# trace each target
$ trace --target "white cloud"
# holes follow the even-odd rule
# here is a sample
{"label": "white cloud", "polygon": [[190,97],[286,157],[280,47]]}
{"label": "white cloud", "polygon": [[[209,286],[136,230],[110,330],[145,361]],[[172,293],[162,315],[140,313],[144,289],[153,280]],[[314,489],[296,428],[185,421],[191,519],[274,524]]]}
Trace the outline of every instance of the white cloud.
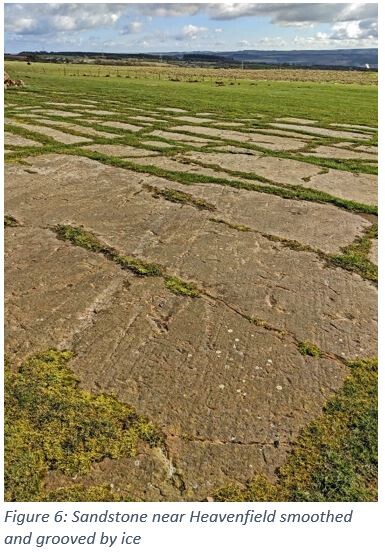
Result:
{"label": "white cloud", "polygon": [[208,29],[207,27],[200,27],[190,24],[182,27],[181,31],[177,34],[175,38],[178,40],[195,40],[200,36],[203,34],[207,33]]}
{"label": "white cloud", "polygon": [[[209,31],[207,27],[195,25],[193,18],[176,33],[171,26],[169,31],[155,30],[143,37],[144,23],[154,25],[158,17],[165,18],[193,17],[199,13],[214,21],[224,21],[247,17],[265,17],[275,26],[299,28],[294,47],[363,47],[376,46],[378,33],[377,14],[377,3],[323,3],[222,3],[218,4],[176,3],[159,4],[149,3],[138,4],[116,3],[89,4],[79,3],[5,4],[5,29],[8,35],[15,37],[20,41],[25,41],[30,37],[35,42],[41,37],[39,44],[48,36],[51,44],[79,39],[79,33],[96,29],[109,29],[125,35],[139,35],[140,40],[152,45],[174,41],[188,43],[193,41],[196,48],[198,37],[213,48],[216,36],[224,31],[219,26]],[[241,36],[238,29],[234,34],[234,41],[241,39],[248,40],[247,45],[257,48],[261,45],[272,48],[285,47],[285,41],[279,37],[265,37]],[[310,29],[319,24],[328,24],[328,33],[315,33],[312,37],[301,35],[301,26]],[[289,39],[286,48],[293,47],[293,43]],[[141,44],[136,40],[135,45]]]}
{"label": "white cloud", "polygon": [[5,4],[5,31],[17,34],[25,34],[46,35],[58,32],[79,31],[96,28],[113,26],[123,14],[127,6],[126,4],[52,4],[45,3],[41,4]]}
{"label": "white cloud", "polygon": [[141,32],[141,31],[143,27],[143,23],[139,21],[133,21],[128,23],[128,24],[124,26],[121,32],[123,34],[135,34]]}

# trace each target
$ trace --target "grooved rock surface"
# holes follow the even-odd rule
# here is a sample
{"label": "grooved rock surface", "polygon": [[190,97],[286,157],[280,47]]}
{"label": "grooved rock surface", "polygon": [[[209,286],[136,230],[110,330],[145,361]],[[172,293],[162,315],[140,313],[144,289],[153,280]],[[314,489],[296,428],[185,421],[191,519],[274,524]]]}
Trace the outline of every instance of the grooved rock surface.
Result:
{"label": "grooved rock surface", "polygon": [[[164,447],[141,446],[135,459],[104,460],[76,482],[87,485],[107,482],[117,490],[128,487],[132,499],[158,501],[203,500],[224,483],[245,483],[257,473],[274,480],[275,470],[284,462],[301,429],[321,413],[323,405],[342,384],[348,372],[343,360],[376,356],[376,288],[373,283],[352,272],[325,263],[324,253],[340,253],[370,226],[369,218],[328,204],[284,199],[279,196],[210,182],[210,177],[220,177],[250,184],[250,180],[230,176],[224,169],[253,173],[273,181],[330,191],[333,195],[374,204],[377,177],[330,169],[328,173],[309,163],[233,150],[223,153],[193,153],[189,156],[148,155],[148,150],[117,143],[87,145],[88,149],[114,156],[139,156],[134,163],[172,170],[175,182],[155,175],[114,167],[115,159],[105,164],[77,155],[51,154],[24,158],[22,164],[5,165],[5,190],[8,225],[5,229],[6,261],[6,349],[12,365],[29,355],[51,347],[72,349],[77,355],[70,362],[83,388],[99,393],[112,393],[150,419],[164,436]],[[121,268],[112,258],[57,239],[53,226],[63,223],[91,231],[98,240],[122,255],[161,265],[163,277],[139,277]],[[210,131],[207,140],[224,138],[268,144],[272,150],[299,149],[305,142],[295,138],[182,125],[178,130]],[[173,293],[164,277],[173,277],[194,284],[200,296],[193,298]],[[152,134],[204,146],[207,139],[155,130]],[[51,472],[44,483],[47,490],[74,482],[62,474]],[[299,341],[311,341],[324,351],[321,357],[301,356]],[[182,184],[179,173],[205,175],[207,182]],[[203,168],[198,162],[213,163],[221,168]],[[49,128],[23,124],[27,130]],[[113,113],[94,109],[95,114]]]}

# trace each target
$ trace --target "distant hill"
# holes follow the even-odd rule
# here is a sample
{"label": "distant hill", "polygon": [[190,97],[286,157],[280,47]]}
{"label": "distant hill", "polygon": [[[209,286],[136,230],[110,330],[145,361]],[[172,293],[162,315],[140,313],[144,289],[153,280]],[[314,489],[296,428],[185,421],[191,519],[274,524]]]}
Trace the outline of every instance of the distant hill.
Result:
{"label": "distant hill", "polygon": [[42,51],[25,51],[12,55],[5,55],[6,59],[27,59],[45,61],[63,61],[62,58],[68,61],[76,59],[77,62],[84,60],[119,60],[123,62],[132,58],[145,60],[160,59],[170,62],[174,61],[190,64],[198,63],[228,66],[233,65],[237,66],[242,64],[252,66],[285,67],[289,66],[313,68],[344,68],[363,69],[368,68],[376,70],[378,66],[378,48],[360,49],[314,50],[292,50],[288,51],[264,50],[250,50],[219,52],[209,51],[181,52],[124,53],[110,53],[71,51],[52,52]]}
{"label": "distant hill", "polygon": [[329,50],[304,50],[282,51],[271,51],[249,50],[221,53],[222,56],[229,57],[235,60],[247,62],[255,62],[273,64],[314,65],[318,66],[323,65],[331,66],[332,65],[338,66],[365,67],[366,63],[373,67],[378,67],[378,51],[375,47],[370,49],[351,49]]}
{"label": "distant hill", "polygon": [[367,64],[372,68],[378,68],[378,51],[375,47],[365,49],[349,49],[327,50],[301,50],[281,51],[249,50],[222,52],[177,52],[167,53],[163,55],[187,58],[210,56],[225,58],[228,60],[247,63],[255,63],[273,65],[317,66],[325,66],[348,67],[365,68]]}

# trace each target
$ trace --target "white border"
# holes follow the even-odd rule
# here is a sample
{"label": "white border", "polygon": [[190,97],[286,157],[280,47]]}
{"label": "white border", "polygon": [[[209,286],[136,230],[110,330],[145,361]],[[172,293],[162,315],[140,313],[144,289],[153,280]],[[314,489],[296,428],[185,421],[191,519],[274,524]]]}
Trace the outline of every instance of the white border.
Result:
{"label": "white border", "polygon": [[[383,457],[380,456],[380,502],[352,504],[346,503],[253,503],[249,504],[217,503],[129,503],[122,504],[70,503],[34,503],[2,504],[0,513],[2,530],[1,534],[11,532],[10,527],[3,525],[5,511],[16,509],[20,512],[43,513],[54,513],[62,509],[68,513],[67,523],[58,523],[33,525],[34,532],[55,535],[82,531],[86,533],[103,530],[112,534],[123,530],[130,531],[130,525],[111,525],[97,524],[82,528],[70,523],[71,513],[77,509],[87,512],[103,512],[107,507],[110,511],[179,513],[195,511],[223,513],[228,512],[243,512],[250,508],[256,512],[271,511],[275,509],[279,512],[318,512],[330,510],[334,512],[347,512],[354,508],[354,518],[351,524],[338,524],[324,525],[320,523],[298,525],[270,524],[248,525],[243,527],[238,525],[176,525],[171,523],[162,525],[133,525],[134,534],[143,534],[143,540],[139,550],[148,553],[158,551],[176,552],[219,551],[225,553],[240,550],[260,552],[310,553],[334,553],[345,551],[350,553],[381,552],[380,529],[385,519],[383,471]],[[379,125],[380,129],[379,184],[384,173],[383,149],[384,145],[383,131],[384,125],[383,68],[383,24],[385,17],[383,2],[379,2],[380,39],[379,44]],[[109,551],[125,552],[128,546],[113,547],[93,546],[91,550],[95,553]],[[379,302],[380,323],[378,328],[383,329],[384,297],[380,287]],[[380,370],[380,422],[383,411],[383,376]],[[380,187],[379,196],[379,215],[383,218],[384,192]],[[50,546],[39,548],[50,553],[57,549],[64,550],[70,546]],[[71,546],[73,552],[89,550],[91,546]],[[380,425],[380,451],[384,443],[384,425]],[[384,344],[380,341],[379,353],[380,367],[384,354]],[[381,276],[384,260],[380,247],[379,267]],[[24,545],[23,551],[39,550],[34,546]],[[2,324],[0,339],[3,347],[4,334]],[[380,225],[379,243],[382,243],[382,226]],[[2,2],[0,8],[3,22],[4,6]],[[1,205],[3,210],[3,187],[1,187]],[[4,280],[2,276],[0,289],[3,293]],[[4,106],[3,88],[1,89],[1,99]],[[3,422],[3,411],[1,407],[1,427]],[[15,526],[11,531],[16,533],[19,527]],[[85,3],[103,3],[93,0]],[[1,467],[3,470],[3,459],[1,455]],[[1,240],[2,255],[4,250]],[[279,3],[274,1],[262,3]],[[3,322],[3,305],[1,314]],[[1,116],[3,123],[3,110]]]}

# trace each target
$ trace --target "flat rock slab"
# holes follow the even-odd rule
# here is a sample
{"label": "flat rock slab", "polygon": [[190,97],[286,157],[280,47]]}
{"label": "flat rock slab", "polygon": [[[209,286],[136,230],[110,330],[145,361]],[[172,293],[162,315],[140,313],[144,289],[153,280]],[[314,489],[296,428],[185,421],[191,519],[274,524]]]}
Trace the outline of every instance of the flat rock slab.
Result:
{"label": "flat rock slab", "polygon": [[309,182],[304,182],[303,186],[323,191],[340,198],[352,200],[363,204],[375,206],[378,202],[378,178],[376,175],[356,173],[352,173],[330,169],[328,173],[321,173],[311,178]]}
{"label": "flat rock slab", "polygon": [[102,131],[99,131],[88,126],[84,126],[77,124],[60,121],[50,120],[44,119],[40,119],[39,122],[45,125],[52,125],[61,127],[67,130],[81,133],[86,134],[90,136],[95,136],[105,138],[113,138],[111,139],[117,138],[118,135]]}
{"label": "flat rock slab", "polygon": [[231,178],[227,173],[212,169],[203,167],[198,164],[180,159],[176,157],[175,158],[156,155],[153,157],[148,156],[142,159],[137,160],[138,164],[149,165],[165,169],[169,171],[192,174],[213,177],[229,179]]}
{"label": "flat rock slab", "polygon": [[89,113],[92,115],[117,115],[117,113],[113,111],[104,110],[88,109],[84,111],[86,112],[84,113]]}
{"label": "flat rock slab", "polygon": [[192,300],[175,296],[160,285],[159,279],[139,280],[115,293],[110,302],[86,330],[77,344],[77,356],[72,366],[88,389],[112,391],[122,400],[132,405],[140,412],[145,413],[164,431],[172,464],[180,473],[189,496],[203,499],[209,490],[233,478],[244,481],[258,470],[272,477],[275,468],[280,464],[302,426],[319,414],[325,399],[340,386],[347,371],[343,366],[332,361],[303,358],[295,347],[268,331],[256,328],[224,305],[205,299]]}
{"label": "flat rock slab", "polygon": [[135,116],[131,116],[131,119],[148,123],[158,123],[162,122],[167,123],[167,120],[148,116],[136,115]]}
{"label": "flat rock slab", "polygon": [[244,154],[240,153],[236,155],[229,153],[222,153],[190,152],[185,155],[185,157],[194,161],[206,164],[218,165],[227,170],[253,174],[269,179],[279,184],[303,185],[303,180],[318,174],[321,168],[309,163],[293,160],[267,156],[254,151],[254,155]]}
{"label": "flat rock slab", "polygon": [[280,122],[284,122],[303,125],[312,125],[318,122],[315,120],[305,118],[287,117],[280,117],[282,118],[277,118],[276,121]]}
{"label": "flat rock slab", "polygon": [[340,124],[334,123],[336,124],[331,124],[332,127],[339,127],[344,128],[355,129],[373,132],[378,132],[378,128],[376,127],[364,125],[344,124]]}
{"label": "flat rock slab", "polygon": [[83,143],[89,141],[86,137],[82,137],[69,134],[46,126],[34,125],[23,123],[16,121],[12,121],[12,124],[37,133],[44,135],[57,141],[66,144],[70,144]]}
{"label": "flat rock slab", "polygon": [[180,133],[170,132],[169,131],[155,130],[148,134],[151,136],[156,136],[161,137],[179,142],[182,142],[186,144],[192,144],[197,143],[195,144],[207,145],[213,141],[205,138],[192,136]]}
{"label": "flat rock slab", "polygon": [[[340,249],[351,244],[353,237],[361,235],[370,224],[367,220],[359,215],[342,210],[332,205],[301,201],[292,201],[277,196],[245,190],[237,190],[229,187],[206,183],[185,186],[178,183],[163,180],[156,183],[159,188],[170,188],[190,193],[211,203],[216,207],[216,212],[208,216],[215,220],[224,220],[230,224],[237,226],[245,226],[257,232],[282,238],[296,241],[327,253],[338,253]],[[317,225],[309,226],[309,220],[317,220]]]}
{"label": "flat rock slab", "polygon": [[226,153],[221,154],[197,152],[185,153],[185,158],[193,161],[219,165],[224,169],[248,173],[271,180],[278,184],[296,185],[323,191],[337,197],[355,201],[370,205],[377,205],[377,175],[353,173],[331,169],[326,172],[321,168],[312,164],[295,160],[258,155],[253,156],[242,154],[235,155]]}
{"label": "flat rock slab", "polygon": [[41,143],[38,142],[9,132],[5,132],[4,135],[4,140],[5,146],[18,146],[22,147],[37,146],[41,146]]}
{"label": "flat rock slab", "polygon": [[374,154],[378,154],[378,146],[376,145],[367,145],[359,144],[352,142],[342,142],[334,144],[335,147],[339,147],[344,148],[348,147],[352,148],[356,151],[370,153]]}
{"label": "flat rock slab", "polygon": [[307,132],[321,136],[333,137],[338,138],[357,139],[368,139],[372,136],[366,133],[364,134],[356,131],[352,132],[336,130],[320,127],[312,127],[304,125],[299,125],[279,123],[271,123],[272,126],[283,129],[288,129]]}
{"label": "flat rock slab", "polygon": [[[146,220],[148,212],[153,213],[154,221],[169,217],[171,208],[176,208],[176,213],[188,211],[194,208],[170,203],[164,200],[152,198],[152,194],[142,187],[146,185],[176,189],[207,201],[216,207],[216,212],[200,212],[200,217],[223,219],[233,224],[246,225],[260,232],[300,242],[330,253],[337,253],[341,248],[350,244],[356,236],[361,235],[370,223],[361,216],[337,208],[331,205],[289,200],[277,196],[208,183],[185,185],[157,177],[104,165],[91,159],[71,156],[45,155],[26,160],[31,164],[6,166],[6,177],[12,185],[6,187],[6,201],[9,211],[18,219],[43,226],[74,220],[93,228],[95,219],[100,222],[98,227],[104,236],[108,235],[112,212],[115,228],[126,228],[127,209],[133,224],[137,229],[127,247],[136,248],[136,235],[150,237],[158,228],[150,229]],[[186,170],[186,165],[168,158],[150,156],[142,160],[145,165],[157,163],[172,170]],[[124,148],[125,157],[130,146],[114,146]],[[197,172],[203,169],[193,165],[191,169]],[[317,220],[317,225],[309,225],[309,220]],[[116,150],[101,152],[116,155]],[[115,145],[94,145],[110,148]],[[142,159],[135,159],[135,163],[140,163]],[[134,196],[138,200],[132,205]],[[100,227],[104,220],[106,226]],[[172,165],[164,165],[172,161]],[[211,172],[218,176],[218,172]]]}
{"label": "flat rock slab", "polygon": [[181,121],[194,123],[201,124],[205,123],[209,123],[216,122],[211,118],[207,118],[191,116],[180,116],[175,119],[177,119]]}
{"label": "flat rock slab", "polygon": [[243,127],[244,125],[244,123],[240,122],[236,122],[224,121],[214,120],[212,123],[214,126],[226,128],[229,127],[229,128],[234,127]]}
{"label": "flat rock slab", "polygon": [[222,146],[215,146],[215,151],[220,152],[235,154],[245,154],[254,156],[259,154],[254,150],[230,145],[226,145]]}
{"label": "flat rock slab", "polygon": [[311,156],[327,158],[342,159],[351,159],[370,160],[377,161],[377,154],[370,153],[366,153],[362,151],[354,150],[350,150],[338,147],[328,146],[319,146],[311,151],[300,154],[306,156]]}
{"label": "flat rock slab", "polygon": [[152,147],[159,148],[174,148],[175,146],[174,144],[170,144],[165,142],[153,140],[146,140],[148,141],[143,141],[143,145],[154,146]]}
{"label": "flat rock slab", "polygon": [[81,114],[68,111],[59,110],[45,109],[35,109],[34,112],[43,114],[46,116],[52,115],[53,116],[67,117],[71,118],[73,117],[78,118],[76,117],[81,117]]}
{"label": "flat rock slab", "polygon": [[59,106],[68,107],[74,107],[89,108],[86,101],[83,103],[74,103],[56,102],[47,102],[47,105]]}
{"label": "flat rock slab", "polygon": [[[135,178],[135,173],[104,166],[91,160],[64,159],[61,168],[52,163],[57,156],[52,156],[50,165],[44,164],[44,158],[35,162],[37,173],[33,175],[16,166],[10,167],[13,177],[6,211],[28,225],[30,220],[42,226],[63,222],[82,224],[99,234],[103,240],[127,255],[131,254],[164,265],[170,273],[194,282],[228,304],[243,312],[246,316],[261,319],[296,336],[300,340],[309,340],[318,344],[321,348],[347,357],[375,355],[375,338],[376,288],[357,275],[337,268],[329,268],[313,253],[293,251],[254,233],[240,232],[209,220],[214,216],[210,211],[204,218],[199,210],[153,198],[151,193],[142,189],[144,184],[156,184],[160,179],[143,176]],[[21,202],[20,197],[25,197],[26,181],[30,191],[30,197]],[[65,171],[67,186],[55,184],[63,181]],[[84,176],[78,169],[84,166]]]}
{"label": "flat rock slab", "polygon": [[197,126],[191,126],[185,125],[172,128],[171,130],[178,132],[187,132],[201,134],[222,139],[238,141],[244,143],[251,142],[275,151],[296,150],[303,148],[306,143],[295,138],[275,136],[265,134],[251,133],[244,133],[237,131]]}
{"label": "flat rock slab", "polygon": [[137,157],[141,158],[145,156],[154,156],[155,152],[148,150],[127,145],[113,144],[95,144],[88,146],[84,146],[83,149],[91,150],[97,152],[108,155],[122,157]]}
{"label": "flat rock slab", "polygon": [[80,248],[74,249],[68,244],[58,241],[53,233],[47,229],[15,227],[5,230],[5,276],[7,284],[5,307],[7,353],[11,359],[19,361],[26,356],[51,348],[71,347],[74,338],[92,319],[95,311],[101,306],[108,296],[124,278],[122,272],[102,258],[94,255]]}
{"label": "flat rock slab", "polygon": [[98,124],[109,127],[114,128],[120,129],[127,130],[131,132],[137,132],[143,129],[143,127],[137,125],[133,125],[133,124],[115,121],[100,121]]}
{"label": "flat rock slab", "polygon": [[187,110],[179,108],[169,107],[165,108],[158,108],[158,110],[163,111],[165,111],[173,113],[186,113],[187,111]]}

